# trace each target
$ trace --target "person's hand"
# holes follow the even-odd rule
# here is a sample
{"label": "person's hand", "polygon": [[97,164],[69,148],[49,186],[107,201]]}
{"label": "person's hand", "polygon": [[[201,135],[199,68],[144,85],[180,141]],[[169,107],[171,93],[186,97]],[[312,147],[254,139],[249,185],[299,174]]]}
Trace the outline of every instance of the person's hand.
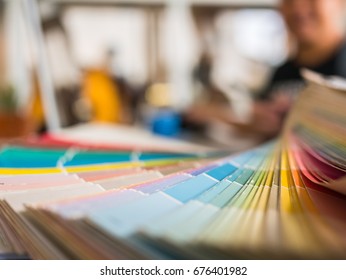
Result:
{"label": "person's hand", "polygon": [[271,103],[273,107],[275,107],[277,112],[284,117],[286,116],[292,106],[293,102],[293,101],[292,97],[288,96],[287,94],[281,93],[277,93],[269,102]]}
{"label": "person's hand", "polygon": [[270,101],[257,102],[253,104],[252,117],[247,129],[251,130],[260,134],[266,137],[272,137],[278,134],[282,128],[285,117],[291,106],[291,101],[287,98],[285,96],[281,95]]}
{"label": "person's hand", "polygon": [[266,102],[258,102],[253,104],[253,108],[251,121],[249,124],[249,129],[265,136],[274,136],[280,131],[282,123],[280,114],[277,109],[272,103]]}

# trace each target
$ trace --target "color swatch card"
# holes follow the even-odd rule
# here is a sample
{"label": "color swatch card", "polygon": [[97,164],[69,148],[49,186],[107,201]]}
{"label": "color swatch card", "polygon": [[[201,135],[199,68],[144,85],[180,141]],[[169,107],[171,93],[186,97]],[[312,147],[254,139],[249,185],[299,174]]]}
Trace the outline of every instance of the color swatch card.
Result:
{"label": "color swatch card", "polygon": [[154,138],[147,135],[144,142],[134,136],[135,130],[129,129],[130,141],[126,141],[126,128],[113,133],[110,127],[99,126],[79,127],[39,139],[31,139],[25,142],[10,143],[0,149],[0,257],[4,259],[22,258],[29,259],[285,259],[346,259],[346,134],[346,89],[334,80],[328,80],[307,72],[307,86],[302,92],[288,118],[284,129],[280,137],[251,150],[233,155],[184,143]]}

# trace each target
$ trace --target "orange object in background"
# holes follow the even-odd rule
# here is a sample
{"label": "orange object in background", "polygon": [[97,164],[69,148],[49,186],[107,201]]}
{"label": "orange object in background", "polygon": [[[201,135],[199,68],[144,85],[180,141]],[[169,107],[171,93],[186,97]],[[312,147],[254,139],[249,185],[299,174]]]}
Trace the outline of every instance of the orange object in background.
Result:
{"label": "orange object in background", "polygon": [[90,102],[92,113],[92,121],[103,122],[108,122],[117,123],[122,122],[122,106],[118,88],[113,81],[106,71],[100,70],[86,70],[83,83],[83,93],[85,98]]}

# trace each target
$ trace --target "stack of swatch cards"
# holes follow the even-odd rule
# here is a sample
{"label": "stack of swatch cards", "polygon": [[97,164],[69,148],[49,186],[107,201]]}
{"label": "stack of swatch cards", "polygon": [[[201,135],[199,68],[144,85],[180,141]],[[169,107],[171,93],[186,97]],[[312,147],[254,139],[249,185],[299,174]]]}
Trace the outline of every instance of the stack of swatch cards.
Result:
{"label": "stack of swatch cards", "polygon": [[152,143],[152,148],[129,147],[129,142],[122,145],[98,145],[67,139],[60,135],[3,146],[0,153],[0,257],[4,259],[227,259],[346,259],[346,87],[341,80],[326,80],[309,72],[306,87],[301,93],[287,120],[284,130],[279,138],[247,152],[231,155],[216,153],[173,149]]}

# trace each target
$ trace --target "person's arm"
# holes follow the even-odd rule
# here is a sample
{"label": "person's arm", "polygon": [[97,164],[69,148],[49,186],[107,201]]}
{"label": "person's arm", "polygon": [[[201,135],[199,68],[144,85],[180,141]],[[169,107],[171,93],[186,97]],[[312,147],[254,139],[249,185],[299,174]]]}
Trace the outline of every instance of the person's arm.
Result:
{"label": "person's arm", "polygon": [[249,131],[257,133],[265,137],[271,137],[279,133],[283,123],[284,116],[289,109],[290,105],[290,101],[284,96],[279,96],[271,100],[253,102],[250,109],[250,115],[247,123],[240,119],[234,112],[229,105],[210,104],[194,106],[186,113],[186,117],[189,121],[201,124],[211,123],[214,121],[221,121],[233,126],[242,131]]}

